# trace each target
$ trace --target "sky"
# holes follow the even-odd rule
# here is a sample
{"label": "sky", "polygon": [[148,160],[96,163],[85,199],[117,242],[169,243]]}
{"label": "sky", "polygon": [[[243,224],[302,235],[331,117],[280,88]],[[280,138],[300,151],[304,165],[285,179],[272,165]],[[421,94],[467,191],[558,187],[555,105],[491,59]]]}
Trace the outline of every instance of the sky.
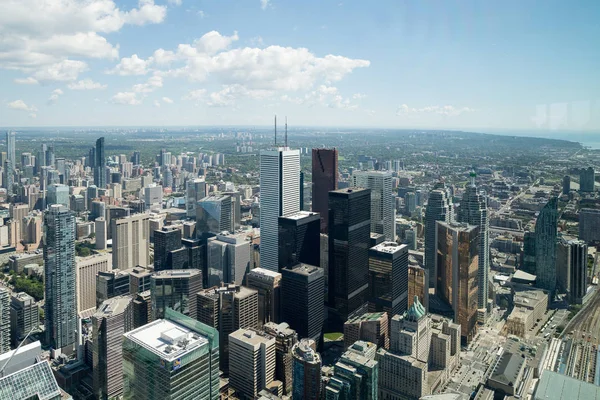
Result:
{"label": "sky", "polygon": [[225,125],[268,126],[275,114],[288,117],[289,125],[492,130],[560,130],[600,132],[600,1],[579,1],[381,0],[375,1],[321,0],[0,0],[0,127],[67,126],[170,126]]}

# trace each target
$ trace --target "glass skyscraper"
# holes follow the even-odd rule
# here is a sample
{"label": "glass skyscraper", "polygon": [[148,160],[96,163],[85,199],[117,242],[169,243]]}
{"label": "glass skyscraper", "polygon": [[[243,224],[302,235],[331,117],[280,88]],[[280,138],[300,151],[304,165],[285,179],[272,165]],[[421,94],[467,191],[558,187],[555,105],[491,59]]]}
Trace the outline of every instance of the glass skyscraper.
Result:
{"label": "glass skyscraper", "polygon": [[96,140],[95,160],[94,169],[94,181],[95,185],[99,188],[106,188],[106,162],[104,148],[104,136]]}
{"label": "glass skyscraper", "polygon": [[434,186],[433,190],[430,192],[428,201],[425,212],[425,267],[428,271],[429,275],[429,286],[434,287],[436,283],[436,223],[437,221],[452,222],[452,208],[450,196],[442,181]]}
{"label": "glass skyscraper", "polygon": [[557,210],[558,199],[554,196],[546,204],[540,212],[535,224],[535,260],[537,280],[538,286],[553,293],[556,288],[557,279],[556,268],[556,248],[558,220],[558,208]]}

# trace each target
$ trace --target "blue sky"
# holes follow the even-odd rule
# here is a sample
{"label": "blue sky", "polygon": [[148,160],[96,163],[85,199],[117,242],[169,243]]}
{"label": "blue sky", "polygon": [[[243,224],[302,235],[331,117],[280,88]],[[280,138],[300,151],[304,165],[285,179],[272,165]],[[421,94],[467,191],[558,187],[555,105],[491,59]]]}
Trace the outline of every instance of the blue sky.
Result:
{"label": "blue sky", "polygon": [[273,114],[287,115],[291,125],[369,126],[411,128],[600,130],[600,24],[600,1],[446,1],[248,0],[0,0],[0,126],[206,125],[269,125]]}

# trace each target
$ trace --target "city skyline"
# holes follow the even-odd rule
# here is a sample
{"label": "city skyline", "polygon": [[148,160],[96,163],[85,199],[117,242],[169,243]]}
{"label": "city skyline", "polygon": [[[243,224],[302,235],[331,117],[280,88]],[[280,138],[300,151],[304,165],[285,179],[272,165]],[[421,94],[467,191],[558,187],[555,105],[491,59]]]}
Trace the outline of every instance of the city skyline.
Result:
{"label": "city skyline", "polygon": [[[96,126],[261,124],[274,113],[292,115],[295,125],[332,126],[364,126],[406,128],[509,129],[595,131],[600,127],[599,80],[594,76],[599,54],[586,39],[600,36],[593,16],[598,14],[599,4],[585,1],[578,9],[555,1],[543,5],[525,2],[479,4],[472,2],[434,6],[414,1],[403,3],[385,1],[367,5],[339,1],[291,3],[274,0],[237,1],[199,4],[186,0],[130,0],[117,3],[112,0],[65,1],[62,9],[47,1],[45,8],[33,0],[9,3],[0,17],[4,45],[0,51],[0,81],[5,89],[0,99],[0,118],[6,126]],[[64,24],[69,17],[82,23]]]}

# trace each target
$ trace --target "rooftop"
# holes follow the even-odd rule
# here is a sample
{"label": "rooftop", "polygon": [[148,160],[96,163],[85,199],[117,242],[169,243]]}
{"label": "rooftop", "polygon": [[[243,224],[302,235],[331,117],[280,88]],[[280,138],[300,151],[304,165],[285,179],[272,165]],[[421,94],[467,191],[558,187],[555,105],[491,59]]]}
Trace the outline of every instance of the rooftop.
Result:
{"label": "rooftop", "polygon": [[256,275],[262,275],[273,278],[276,278],[281,276],[281,274],[277,272],[271,270],[260,268],[255,268],[251,270],[250,269],[249,274]]}
{"label": "rooftop", "polygon": [[114,315],[121,314],[131,304],[132,298],[131,296],[118,296],[104,301],[97,309],[93,316],[96,318],[102,318],[109,317]]}
{"label": "rooftop", "polygon": [[390,241],[386,241],[384,242],[379,244],[371,248],[371,250],[372,250],[384,253],[393,254],[400,251],[408,248],[409,247],[405,244],[397,244],[396,242]]}
{"label": "rooftop", "polygon": [[305,218],[314,216],[317,217],[319,216],[319,213],[306,211],[298,211],[298,212],[281,217],[279,218],[282,218],[294,220],[299,220]]}
{"label": "rooftop", "polygon": [[155,272],[152,274],[152,278],[159,279],[172,277],[175,278],[182,278],[196,276],[201,274],[201,271],[196,269],[181,269],[179,270],[164,270]]}
{"label": "rooftop", "polygon": [[360,322],[365,321],[376,321],[386,314],[385,312],[375,312],[373,313],[367,313],[354,317],[351,319],[346,322],[348,323]]}
{"label": "rooftop", "polygon": [[535,393],[533,400],[600,400],[600,387],[593,384],[584,382],[549,370],[543,370],[542,374]]}
{"label": "rooftop", "polygon": [[50,365],[46,360],[28,367],[20,370],[14,373],[0,379],[0,398],[7,399],[16,399],[14,400],[26,399],[53,400],[61,397],[62,393],[53,374]]}
{"label": "rooftop", "polygon": [[274,341],[274,337],[264,332],[249,328],[250,329],[240,329],[234,332],[229,335],[230,341],[231,343],[231,339],[236,339],[243,342],[251,345],[254,347],[258,346],[263,343],[266,343],[272,340]]}
{"label": "rooftop", "polygon": [[489,379],[515,388],[518,384],[517,380],[526,361],[525,357],[522,357],[521,355],[505,351],[497,362]]}

